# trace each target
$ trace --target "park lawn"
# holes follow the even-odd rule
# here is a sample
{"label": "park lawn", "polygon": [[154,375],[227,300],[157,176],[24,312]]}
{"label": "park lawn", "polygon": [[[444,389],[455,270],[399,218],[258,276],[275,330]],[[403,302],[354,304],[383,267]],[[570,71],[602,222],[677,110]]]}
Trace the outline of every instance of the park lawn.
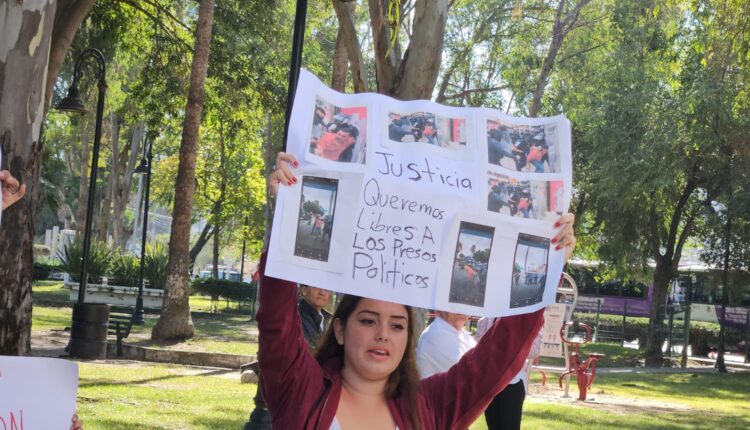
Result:
{"label": "park lawn", "polygon": [[32,309],[32,331],[53,330],[61,330],[71,325],[72,312],[72,308],[68,307],[51,307],[34,305]]}
{"label": "park lawn", "polygon": [[[641,351],[634,349],[623,347],[617,344],[603,343],[591,343],[581,346],[580,351],[581,356],[585,358],[590,353],[594,352],[606,355],[597,361],[597,367],[634,367],[638,362],[642,355]],[[565,367],[564,358],[540,357],[538,362],[543,365],[549,365]]]}
{"label": "park lawn", "polygon": [[[117,430],[132,429],[237,429],[243,426],[251,409],[256,386],[252,384],[240,384],[238,372],[206,368],[131,362],[81,362],[80,367],[80,387],[78,399],[78,411],[85,421],[87,429]],[[636,374],[600,375],[590,396],[595,402],[580,403],[574,400],[545,402],[533,396],[526,402],[523,428],[529,430],[560,430],[574,428],[598,430],[611,429],[677,430],[713,429],[732,430],[746,429],[750,423],[750,410],[745,398],[750,380],[750,373],[725,375],[699,374],[695,377],[690,375]],[[614,396],[634,404],[616,407],[596,397]],[[484,419],[480,418],[470,430],[486,430]],[[674,408],[663,407],[670,403]]]}
{"label": "park lawn", "polygon": [[[741,430],[750,428],[750,404],[747,400],[748,390],[750,386],[750,373],[714,374],[699,373],[695,374],[614,374],[598,375],[589,394],[591,402],[583,403],[572,400],[545,402],[531,396],[524,405],[523,430],[561,430],[575,428],[598,430],[603,429],[684,430],[704,429]],[[487,430],[483,416],[472,426],[470,430]],[[532,384],[540,384],[540,378],[536,372],[532,377]],[[573,379],[570,394],[576,396],[577,390]],[[612,398],[619,399],[613,405]]]}
{"label": "park lawn", "polygon": [[[158,319],[158,313],[145,313],[144,318],[146,323],[141,326],[133,326],[130,337],[124,340],[125,343],[154,347],[245,355],[257,355],[257,343],[256,324],[250,321],[249,310],[245,309],[242,313],[234,312],[209,313],[211,306],[210,298],[199,296],[191,296],[190,300],[193,322],[195,326],[195,337],[181,343],[167,342],[153,342],[149,340],[151,330]],[[39,281],[32,286],[33,296],[32,331],[61,330],[71,325],[72,308],[68,298],[69,292],[60,281]],[[219,310],[224,309],[224,304],[220,303]]]}
{"label": "park lawn", "polygon": [[256,384],[240,384],[239,372],[220,369],[198,368],[183,366],[122,362],[115,364],[81,362],[80,367],[80,386],[78,396],[78,413],[84,421],[86,430],[165,429],[241,429],[250,414]]}
{"label": "park lawn", "polygon": [[661,375],[645,374],[613,374],[597,375],[594,385],[594,392],[602,391],[607,394],[640,399],[673,403],[683,405],[695,411],[703,410],[708,415],[719,414],[741,418],[746,425],[741,428],[750,428],[750,402],[748,398],[750,391],[750,373],[742,372],[724,374],[706,373],[665,374]]}

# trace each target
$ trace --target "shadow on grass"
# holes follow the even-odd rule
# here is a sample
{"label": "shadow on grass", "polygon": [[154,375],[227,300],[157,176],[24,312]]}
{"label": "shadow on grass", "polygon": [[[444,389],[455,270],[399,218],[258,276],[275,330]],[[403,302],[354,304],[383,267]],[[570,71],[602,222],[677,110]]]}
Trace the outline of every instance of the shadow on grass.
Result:
{"label": "shadow on grass", "polygon": [[137,380],[121,381],[114,381],[110,379],[100,378],[78,384],[80,388],[107,387],[137,385],[152,383],[152,382],[183,378],[187,377],[204,376],[212,376],[223,375],[229,373],[236,373],[236,370],[220,369],[191,374],[175,374],[155,377]]}

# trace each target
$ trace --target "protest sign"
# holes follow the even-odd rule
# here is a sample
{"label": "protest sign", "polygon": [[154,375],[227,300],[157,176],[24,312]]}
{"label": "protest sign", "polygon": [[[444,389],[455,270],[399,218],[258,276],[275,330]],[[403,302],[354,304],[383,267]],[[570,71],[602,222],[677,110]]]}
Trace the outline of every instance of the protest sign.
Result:
{"label": "protest sign", "polygon": [[47,358],[0,356],[0,428],[11,430],[66,430],[70,428],[72,417],[76,409],[76,397],[78,378],[78,367],[76,363],[64,360]]}
{"label": "protest sign", "polygon": [[400,101],[378,94],[342,94],[329,89],[311,74],[302,70],[291,117],[287,150],[300,161],[297,184],[282,186],[278,196],[266,271],[268,275],[327,289],[416,306],[482,316],[510,315],[530,312],[553,302],[565,255],[550,242],[556,233],[554,222],[568,210],[572,186],[570,124],[564,117],[536,118],[514,118],[492,109],[447,107],[427,101]]}

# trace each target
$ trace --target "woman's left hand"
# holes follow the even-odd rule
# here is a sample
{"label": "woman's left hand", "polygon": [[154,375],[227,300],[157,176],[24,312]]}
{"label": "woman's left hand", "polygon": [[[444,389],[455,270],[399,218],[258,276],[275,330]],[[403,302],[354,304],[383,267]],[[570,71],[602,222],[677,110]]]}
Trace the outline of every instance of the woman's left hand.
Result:
{"label": "woman's left hand", "polygon": [[557,220],[554,227],[559,228],[558,234],[550,241],[555,247],[555,249],[560,250],[564,248],[565,252],[564,263],[567,263],[571,256],[576,244],[576,239],[574,229],[575,215],[571,213],[567,213]]}
{"label": "woman's left hand", "polygon": [[83,430],[83,423],[78,417],[75,413],[72,417],[71,422],[70,430]]}

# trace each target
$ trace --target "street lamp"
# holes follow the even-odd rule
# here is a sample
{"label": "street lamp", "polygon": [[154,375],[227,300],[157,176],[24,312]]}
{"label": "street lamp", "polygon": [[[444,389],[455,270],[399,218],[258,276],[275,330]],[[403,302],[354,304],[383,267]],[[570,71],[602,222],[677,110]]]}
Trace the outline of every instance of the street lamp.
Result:
{"label": "street lamp", "polygon": [[[142,226],[142,236],[140,262],[140,271],[138,289],[138,295],[136,301],[136,307],[133,316],[133,323],[141,325],[144,324],[143,311],[144,268],[144,264],[146,248],[150,190],[151,170],[153,154],[152,156],[153,136],[147,136],[144,143],[143,156],[140,165],[134,171],[135,174],[146,174],[145,187],[144,210]],[[146,143],[148,143],[148,149],[146,149]]]}
{"label": "street lamp", "polygon": [[71,332],[70,354],[75,357],[84,358],[104,357],[106,353],[107,322],[109,314],[108,305],[84,304],[87,282],[87,269],[91,240],[92,223],[96,186],[97,170],[100,147],[102,123],[105,97],[107,86],[105,76],[106,67],[104,55],[98,49],[87,49],[78,56],[75,62],[73,80],[68,90],[67,96],[55,106],[58,110],[80,114],[86,114],[87,110],[80,96],[78,85],[82,72],[82,66],[87,59],[95,59],[98,82],[98,96],[91,170],[89,178],[89,186],[85,224],[79,287],[77,302],[73,308],[73,321]]}

